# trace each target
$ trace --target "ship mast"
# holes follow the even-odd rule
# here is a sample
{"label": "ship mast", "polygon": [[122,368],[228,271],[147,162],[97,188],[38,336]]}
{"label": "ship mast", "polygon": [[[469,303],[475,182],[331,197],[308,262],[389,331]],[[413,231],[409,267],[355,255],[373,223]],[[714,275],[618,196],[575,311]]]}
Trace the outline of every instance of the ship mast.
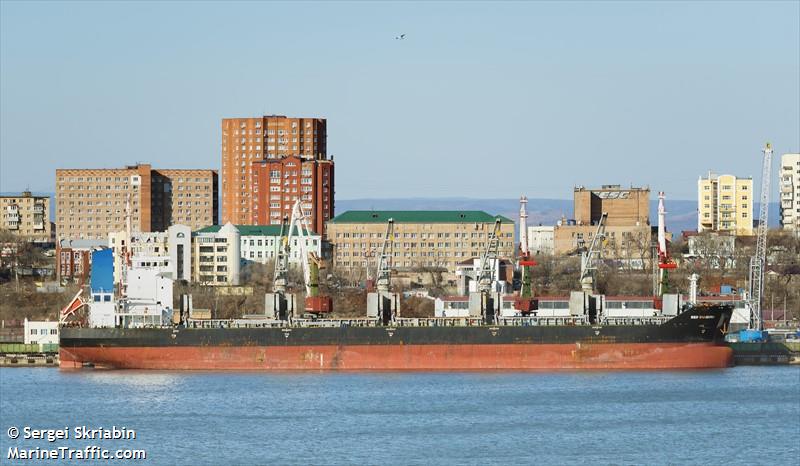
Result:
{"label": "ship mast", "polygon": [[119,297],[124,298],[127,294],[127,276],[129,267],[131,262],[132,250],[132,224],[131,217],[130,194],[129,192],[126,196],[126,206],[125,208],[126,224],[125,246],[121,248],[121,278],[119,292]]}

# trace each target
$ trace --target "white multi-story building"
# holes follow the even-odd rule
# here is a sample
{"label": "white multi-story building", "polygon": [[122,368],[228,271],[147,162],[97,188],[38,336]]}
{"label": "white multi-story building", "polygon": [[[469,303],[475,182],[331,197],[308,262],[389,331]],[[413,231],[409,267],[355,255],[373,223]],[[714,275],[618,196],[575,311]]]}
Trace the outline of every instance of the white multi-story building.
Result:
{"label": "white multi-story building", "polygon": [[221,286],[238,285],[240,278],[241,257],[240,250],[240,234],[238,229],[230,222],[220,227],[209,227],[192,233],[192,281],[208,285]]}
{"label": "white multi-story building", "polygon": [[527,237],[528,249],[532,255],[552,255],[554,252],[554,246],[555,226],[529,226],[527,229]]}
{"label": "white multi-story building", "polygon": [[779,201],[781,217],[781,224],[782,228],[793,231],[800,235],[800,153],[784,154],[781,158],[781,164],[779,174]]}
{"label": "white multi-story building", "polygon": [[191,280],[192,269],[191,260],[191,230],[189,226],[183,225],[173,225],[163,232],[132,232],[132,240],[128,240],[126,231],[113,232],[108,234],[108,246],[114,250],[114,280],[116,284],[120,283],[122,276],[122,258],[121,251],[130,246],[131,262],[140,267],[158,264],[166,265],[166,269],[162,270],[163,276],[176,280]]}

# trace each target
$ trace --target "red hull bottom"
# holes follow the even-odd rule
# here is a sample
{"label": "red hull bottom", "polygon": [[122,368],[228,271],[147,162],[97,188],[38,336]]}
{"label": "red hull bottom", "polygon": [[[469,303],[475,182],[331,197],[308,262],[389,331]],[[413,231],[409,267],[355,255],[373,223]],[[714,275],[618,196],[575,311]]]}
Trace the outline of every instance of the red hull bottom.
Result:
{"label": "red hull bottom", "polygon": [[300,346],[186,347],[61,347],[60,352],[60,364],[62,368],[80,368],[85,363],[92,363],[96,367],[126,369],[194,370],[262,370],[266,371],[319,370],[376,371],[385,370],[561,370],[646,369],[697,369],[730,367],[733,360],[732,351],[729,347],[700,343],[642,343],[638,344],[561,344],[447,345]]}

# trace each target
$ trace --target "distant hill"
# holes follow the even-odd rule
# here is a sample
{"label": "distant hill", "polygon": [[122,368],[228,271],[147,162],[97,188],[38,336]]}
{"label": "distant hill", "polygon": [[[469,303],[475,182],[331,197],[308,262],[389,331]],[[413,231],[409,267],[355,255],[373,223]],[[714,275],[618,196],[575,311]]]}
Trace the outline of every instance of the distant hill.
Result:
{"label": "distant hill", "polygon": [[[350,210],[482,210],[492,214],[500,214],[519,221],[519,199],[432,198],[393,198],[391,199],[337,199],[335,209],[337,214]],[[554,225],[563,215],[571,219],[573,212],[573,200],[528,198],[528,225]],[[668,230],[674,232],[697,229],[696,200],[668,200],[664,203],[668,214],[666,218]],[[769,226],[779,226],[779,209],[777,203],[770,203]],[[650,202],[650,218],[652,226],[657,224],[657,200]],[[754,216],[757,216],[758,204],[756,204]]]}
{"label": "distant hill", "polygon": [[[519,206],[519,199],[482,199],[454,197],[450,198],[396,198],[378,199],[374,198],[354,199],[336,199],[335,210],[337,215],[348,210],[482,210],[488,213],[504,215],[518,222]],[[529,225],[554,225],[563,215],[571,219],[573,211],[573,200],[528,198]],[[696,200],[666,200],[667,216],[667,227],[669,231],[677,232],[696,229]],[[769,211],[769,225],[776,228],[779,224],[779,208],[777,202],[772,202]],[[54,193],[34,192],[36,196],[49,196],[51,200],[50,220],[54,222],[55,212],[55,204]],[[650,218],[653,225],[657,225],[657,200],[650,203]],[[757,202],[754,206],[754,216],[757,217],[759,206]],[[0,192],[3,195],[18,195],[18,192]]]}

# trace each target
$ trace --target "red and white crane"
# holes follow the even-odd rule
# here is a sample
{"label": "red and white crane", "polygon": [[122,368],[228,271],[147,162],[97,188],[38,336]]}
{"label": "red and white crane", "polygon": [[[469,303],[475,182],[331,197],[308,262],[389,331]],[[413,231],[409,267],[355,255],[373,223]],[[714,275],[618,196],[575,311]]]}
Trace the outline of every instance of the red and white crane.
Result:
{"label": "red and white crane", "polygon": [[532,267],[538,264],[530,256],[530,252],[528,246],[527,217],[527,196],[521,196],[520,201],[520,227],[519,236],[520,237],[518,266],[520,273],[520,292],[514,303],[515,309],[521,312],[522,315],[529,315],[534,309],[536,305],[533,298],[532,275]]}
{"label": "red and white crane", "polygon": [[659,272],[658,295],[661,296],[668,291],[668,270],[677,268],[677,266],[670,256],[668,249],[668,243],[666,239],[666,234],[665,217],[666,211],[664,205],[665,194],[662,190],[658,195],[659,200],[658,209],[658,266]]}

